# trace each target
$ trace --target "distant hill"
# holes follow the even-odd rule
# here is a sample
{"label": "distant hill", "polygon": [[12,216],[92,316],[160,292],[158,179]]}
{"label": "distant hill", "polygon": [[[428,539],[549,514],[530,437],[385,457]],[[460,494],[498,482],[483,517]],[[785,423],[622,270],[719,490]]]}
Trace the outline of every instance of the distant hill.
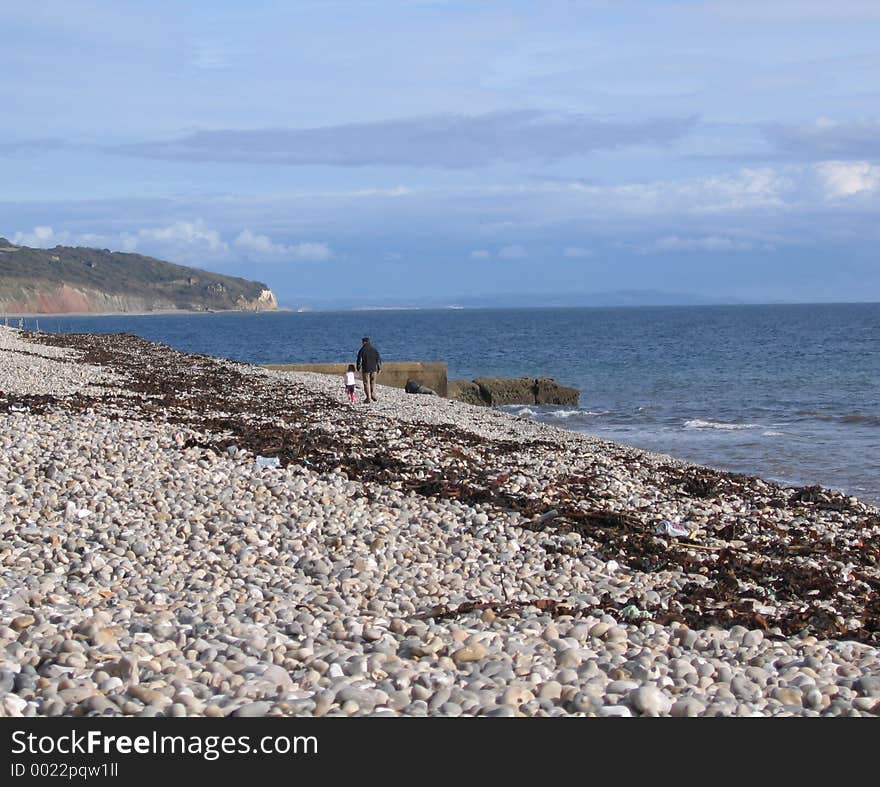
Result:
{"label": "distant hill", "polygon": [[650,290],[620,290],[607,292],[583,293],[515,293],[469,294],[442,296],[412,296],[405,299],[391,296],[376,299],[372,302],[363,297],[301,298],[299,302],[286,304],[293,308],[304,310],[335,310],[431,309],[452,307],[459,308],[530,308],[652,306],[717,305],[741,304],[745,302],[731,298],[717,297],[713,298],[696,294],[667,292]]}
{"label": "distant hill", "polygon": [[172,310],[204,311],[219,310],[265,311],[278,309],[275,296],[265,284],[174,264],[143,255],[80,247],[57,246],[49,250],[15,245],[0,237],[0,312],[11,314],[35,314],[137,312]]}

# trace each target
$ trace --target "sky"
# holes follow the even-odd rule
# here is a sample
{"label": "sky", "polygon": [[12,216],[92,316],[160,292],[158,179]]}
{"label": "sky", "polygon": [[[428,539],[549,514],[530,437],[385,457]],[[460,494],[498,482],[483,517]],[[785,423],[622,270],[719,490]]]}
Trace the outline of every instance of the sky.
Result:
{"label": "sky", "polygon": [[0,55],[0,236],[30,246],[81,245],[138,253],[268,283],[285,307],[334,302],[366,305],[479,295],[503,298],[640,290],[682,293],[719,301],[878,301],[880,292],[880,4],[873,0],[542,0],[538,2],[462,0],[176,1],[0,0],[4,35]]}

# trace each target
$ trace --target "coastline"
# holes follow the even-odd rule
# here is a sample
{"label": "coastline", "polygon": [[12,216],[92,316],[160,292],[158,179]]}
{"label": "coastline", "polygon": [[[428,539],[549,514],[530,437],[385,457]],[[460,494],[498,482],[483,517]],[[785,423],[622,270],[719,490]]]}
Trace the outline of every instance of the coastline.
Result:
{"label": "coastline", "polygon": [[213,310],[183,310],[179,309],[157,310],[138,312],[74,312],[52,313],[5,313],[0,315],[0,319],[10,318],[8,319],[71,318],[94,317],[129,317],[181,315],[237,314],[256,314],[282,312],[294,312],[294,309],[280,307],[272,310],[251,310],[235,309],[223,310],[219,309]]}
{"label": "coastline", "polygon": [[[0,667],[33,677],[2,701],[7,715],[74,713],[197,715],[871,715],[880,714],[878,572],[880,511],[822,487],[795,488],[713,470],[467,404],[380,387],[380,403],[350,407],[336,378],[309,373],[288,374],[171,350],[133,337],[35,334],[0,327],[0,405],[5,489],[0,572],[1,639],[20,644]],[[210,671],[201,655],[211,651],[225,658]],[[160,677],[175,664],[175,682]]]}

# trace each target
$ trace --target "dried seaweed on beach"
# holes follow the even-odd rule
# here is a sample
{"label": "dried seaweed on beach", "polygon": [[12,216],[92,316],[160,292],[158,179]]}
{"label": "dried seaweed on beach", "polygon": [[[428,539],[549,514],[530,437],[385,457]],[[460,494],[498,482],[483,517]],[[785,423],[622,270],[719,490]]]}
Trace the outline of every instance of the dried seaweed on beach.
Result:
{"label": "dried seaweed on beach", "polygon": [[[521,516],[523,528],[561,535],[578,534],[579,547],[548,543],[545,570],[554,571],[560,557],[587,553],[618,562],[628,570],[654,573],[674,571],[699,580],[686,582],[661,604],[644,605],[656,622],[680,621],[692,627],[739,624],[755,628],[880,643],[878,596],[880,545],[880,517],[862,504],[819,486],[788,489],[749,476],[661,461],[647,467],[638,451],[611,446],[602,461],[564,462],[538,485],[515,481],[530,476],[534,462],[565,453],[566,447],[546,439],[488,439],[450,424],[400,423],[393,437],[375,431],[365,438],[357,415],[329,396],[315,395],[307,407],[297,406],[271,378],[244,377],[238,364],[202,356],[183,354],[132,336],[40,335],[30,337],[37,342],[76,349],[84,362],[102,365],[123,378],[129,395],[77,396],[61,401],[50,397],[0,398],[0,409],[24,405],[40,412],[50,407],[123,409],[132,417],[164,420],[190,427],[197,432],[185,445],[216,452],[239,450],[277,458],[282,466],[300,465],[318,473],[337,472],[363,484],[363,494],[375,498],[387,487],[426,498],[453,500],[491,513]],[[707,512],[695,538],[658,537],[655,517],[650,505],[631,506],[621,495],[629,477],[652,495],[689,509],[695,506]],[[563,599],[554,599],[547,609],[579,612]],[[620,610],[606,598],[607,611]],[[499,611],[513,613],[516,603]]]}

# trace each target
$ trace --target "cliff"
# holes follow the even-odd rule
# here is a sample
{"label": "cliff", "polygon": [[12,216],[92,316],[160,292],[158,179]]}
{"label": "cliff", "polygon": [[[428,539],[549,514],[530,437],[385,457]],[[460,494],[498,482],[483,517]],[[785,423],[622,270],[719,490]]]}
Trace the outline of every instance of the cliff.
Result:
{"label": "cliff", "polygon": [[139,312],[167,310],[207,311],[218,310],[265,311],[278,309],[275,296],[265,284],[174,264],[142,255],[79,247],[32,248],[14,245],[0,237],[0,312],[49,314],[72,313]]}

